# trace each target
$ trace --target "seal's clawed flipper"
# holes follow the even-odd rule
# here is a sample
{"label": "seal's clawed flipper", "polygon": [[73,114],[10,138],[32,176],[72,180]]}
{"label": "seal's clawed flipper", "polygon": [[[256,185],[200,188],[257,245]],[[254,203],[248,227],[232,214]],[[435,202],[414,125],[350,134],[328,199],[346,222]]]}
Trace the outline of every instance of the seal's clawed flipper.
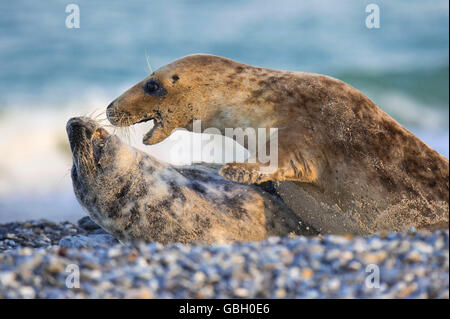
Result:
{"label": "seal's clawed flipper", "polygon": [[226,179],[234,182],[250,184],[259,184],[268,181],[283,181],[288,180],[311,183],[316,183],[318,179],[317,166],[305,161],[291,160],[278,168],[266,164],[256,163],[240,163],[234,162],[224,165],[219,172],[220,175]]}
{"label": "seal's clawed flipper", "polygon": [[273,179],[273,174],[268,174],[261,171],[261,165],[254,163],[238,163],[235,162],[224,165],[219,172],[221,176],[228,180],[240,183],[253,184],[259,184]]}

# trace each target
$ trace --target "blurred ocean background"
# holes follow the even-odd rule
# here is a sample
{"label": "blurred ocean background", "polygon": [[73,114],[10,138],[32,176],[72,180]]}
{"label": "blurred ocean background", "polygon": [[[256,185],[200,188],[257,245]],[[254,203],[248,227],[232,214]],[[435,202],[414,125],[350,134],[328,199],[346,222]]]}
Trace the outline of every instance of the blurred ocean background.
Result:
{"label": "blurred ocean background", "polygon": [[[266,1],[255,0],[247,1],[103,1],[81,0],[72,2],[56,0],[36,1],[0,1],[0,222],[29,219],[75,220],[85,214],[74,198],[70,178],[71,157],[65,133],[65,124],[70,117],[91,114],[100,116],[110,102],[128,88],[149,74],[147,54],[153,70],[177,58],[194,53],[207,53],[224,56],[245,63],[271,68],[304,71],[327,74],[346,81],[366,94],[384,110],[429,145],[448,158],[449,150],[449,0],[428,2],[419,0],[401,1],[308,1],[288,0]],[[369,29],[365,27],[366,7],[370,2],[380,6],[380,29]],[[70,2],[80,6],[80,29],[67,29],[65,8]],[[143,147],[157,157],[167,160],[167,146]],[[130,142],[141,147],[139,130],[146,131],[149,127],[131,129]]]}

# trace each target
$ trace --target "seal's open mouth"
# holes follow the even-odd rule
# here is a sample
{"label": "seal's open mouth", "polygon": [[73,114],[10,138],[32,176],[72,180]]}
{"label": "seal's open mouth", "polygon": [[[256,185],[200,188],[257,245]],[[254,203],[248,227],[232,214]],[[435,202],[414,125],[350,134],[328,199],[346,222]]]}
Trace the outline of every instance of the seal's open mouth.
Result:
{"label": "seal's open mouth", "polygon": [[143,119],[132,123],[132,125],[137,124],[153,121],[153,126],[151,130],[146,133],[143,137],[143,143],[145,144],[152,136],[155,131],[156,130],[161,127],[164,127],[164,123],[161,114],[158,112],[156,112],[156,116],[148,117],[147,117]]}
{"label": "seal's open mouth", "polygon": [[116,126],[129,126],[146,122],[153,121],[153,125],[152,129],[145,134],[143,138],[144,145],[152,136],[155,131],[159,128],[164,127],[164,123],[163,118],[161,112],[157,109],[150,110],[145,114],[143,116],[138,113],[140,112],[134,112],[119,110],[114,106],[117,101],[113,101],[107,108],[106,114],[108,119],[110,123]]}
{"label": "seal's open mouth", "polygon": [[73,118],[68,121],[66,128],[71,148],[74,158],[74,162],[79,166],[83,166],[83,169],[87,171],[99,166],[105,145],[111,136],[105,129],[101,127],[94,121],[88,118],[82,117]]}
{"label": "seal's open mouth", "polygon": [[99,164],[105,144],[110,137],[110,134],[104,129],[100,127],[96,129],[96,130],[92,135],[91,141],[94,159],[96,164],[99,165]]}
{"label": "seal's open mouth", "polygon": [[152,136],[155,130],[159,128],[159,127],[163,127],[163,122],[158,120],[154,118],[153,119],[153,125],[152,129],[145,134],[143,138],[143,143],[145,144]]}

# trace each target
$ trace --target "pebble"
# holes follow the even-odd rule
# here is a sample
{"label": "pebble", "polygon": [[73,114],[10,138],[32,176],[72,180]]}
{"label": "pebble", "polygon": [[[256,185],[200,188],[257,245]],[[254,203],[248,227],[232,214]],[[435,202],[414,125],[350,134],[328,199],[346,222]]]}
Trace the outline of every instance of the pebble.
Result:
{"label": "pebble", "polygon": [[0,274],[0,284],[3,286],[9,286],[13,284],[16,277],[14,272],[8,271],[1,271]]}
{"label": "pebble", "polygon": [[[11,223],[0,225],[0,298],[343,298],[449,298],[449,231],[436,231],[432,233],[418,233],[414,228],[405,233],[385,233],[369,237],[325,235],[317,237],[295,237],[283,238],[271,237],[261,242],[205,245],[138,243],[134,246],[121,244],[86,217],[79,221],[77,225],[68,222],[56,223],[43,220]],[[375,269],[379,274],[379,282],[375,286],[373,277]],[[73,287],[78,279],[80,288]]]}
{"label": "pebble", "polygon": [[69,236],[63,237],[59,242],[59,247],[74,248],[83,248],[94,247],[92,248],[99,247],[108,247],[119,242],[111,235],[109,234],[93,234],[87,236],[83,235]]}

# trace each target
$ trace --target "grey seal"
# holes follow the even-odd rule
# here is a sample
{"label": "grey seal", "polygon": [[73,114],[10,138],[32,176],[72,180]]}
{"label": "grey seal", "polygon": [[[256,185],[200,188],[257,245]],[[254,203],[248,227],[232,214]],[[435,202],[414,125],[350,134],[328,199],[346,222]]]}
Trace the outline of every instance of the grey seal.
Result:
{"label": "grey seal", "polygon": [[153,157],[122,142],[119,137],[110,134],[95,121],[85,117],[69,119],[66,128],[73,156],[73,165],[71,173],[75,195],[82,206],[86,208],[93,220],[104,229],[123,242],[144,241],[155,241],[163,243],[178,242],[184,243],[193,242],[203,243],[262,240],[272,235],[283,236],[291,234],[312,234],[315,230],[309,229],[279,198],[260,187],[252,185],[245,185],[225,180],[218,173],[218,167],[203,165],[184,166],[176,167],[159,161]]}
{"label": "grey seal", "polygon": [[270,180],[281,182],[277,186],[279,193],[287,205],[302,219],[324,233],[349,233],[363,235],[384,231],[404,231],[413,226],[422,230],[448,229],[449,215],[449,161],[400,125],[360,91],[344,82],[326,75],[270,69],[243,64],[223,57],[203,54],[195,54],[178,59],[160,68],[115,99],[107,108],[108,118],[113,125],[124,126],[153,119],[155,126],[143,137],[144,144],[154,144],[166,139],[176,127],[192,130],[194,120],[201,120],[203,128],[216,127],[224,136],[226,128],[278,128],[278,166],[275,172],[268,174],[263,171],[266,163],[227,163],[219,173],[227,179],[244,183],[259,183]]}

